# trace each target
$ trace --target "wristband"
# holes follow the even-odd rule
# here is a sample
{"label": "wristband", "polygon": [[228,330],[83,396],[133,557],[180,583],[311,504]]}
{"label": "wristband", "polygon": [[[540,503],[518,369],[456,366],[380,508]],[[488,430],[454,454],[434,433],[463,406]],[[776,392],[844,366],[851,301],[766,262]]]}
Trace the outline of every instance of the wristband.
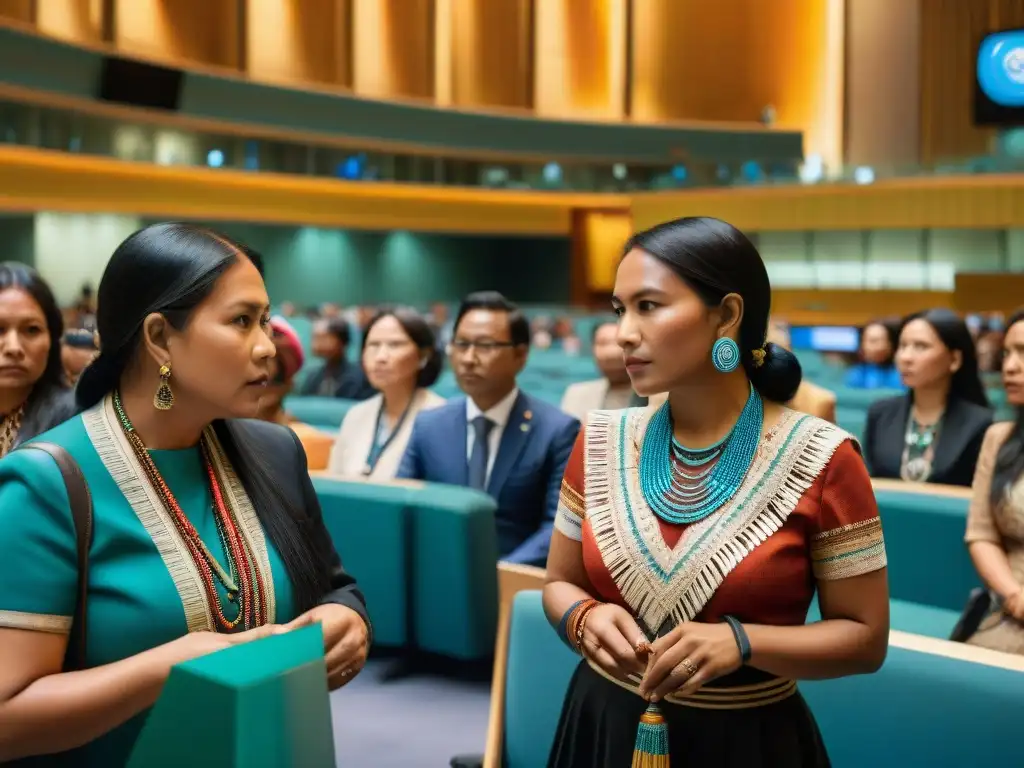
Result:
{"label": "wristband", "polygon": [[742,663],[745,664],[749,662],[751,658],[752,652],[748,636],[740,621],[733,616],[729,615],[725,615],[722,620],[727,623],[732,631],[739,649]]}

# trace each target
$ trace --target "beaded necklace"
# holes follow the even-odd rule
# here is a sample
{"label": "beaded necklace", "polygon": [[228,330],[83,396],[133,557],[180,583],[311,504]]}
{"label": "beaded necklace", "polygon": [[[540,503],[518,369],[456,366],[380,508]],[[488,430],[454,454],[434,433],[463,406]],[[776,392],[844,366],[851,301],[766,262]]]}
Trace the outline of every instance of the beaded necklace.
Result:
{"label": "beaded necklace", "polygon": [[689,449],[674,439],[669,405],[667,400],[651,418],[642,441],[639,465],[640,490],[651,510],[661,519],[670,524],[691,524],[706,518],[731,499],[739,488],[751,464],[761,438],[764,417],[763,402],[752,386],[750,395],[735,425],[723,439],[710,446],[698,449]]}
{"label": "beaded necklace", "polygon": [[24,410],[24,403],[10,413],[0,419],[0,457],[5,456],[10,450],[17,439],[21,426]]}
{"label": "beaded necklace", "polygon": [[[191,522],[178,504],[124,410],[119,394],[114,392],[113,406],[133,452],[173,522],[202,578],[205,591],[215,619],[221,630],[230,632],[240,626],[247,630],[267,623],[267,607],[266,588],[250,547],[240,532],[235,516],[226,501],[221,482],[212,460],[214,448],[205,432],[200,444],[204,466],[211,492],[214,518],[227,565],[226,570],[209,550]],[[229,603],[237,606],[237,614],[233,620],[228,618],[216,587],[215,579],[224,586]]]}

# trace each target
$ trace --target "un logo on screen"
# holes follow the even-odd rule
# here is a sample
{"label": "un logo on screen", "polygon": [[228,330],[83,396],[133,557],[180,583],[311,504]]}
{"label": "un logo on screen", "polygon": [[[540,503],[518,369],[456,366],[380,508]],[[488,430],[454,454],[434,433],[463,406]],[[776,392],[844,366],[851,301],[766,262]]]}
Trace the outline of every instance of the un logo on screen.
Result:
{"label": "un logo on screen", "polygon": [[1003,64],[1006,75],[1010,80],[1017,84],[1024,85],[1024,47],[1016,47],[1009,51],[1005,56],[1003,60]]}
{"label": "un logo on screen", "polygon": [[977,78],[980,88],[991,101],[1001,106],[1015,108],[1024,107],[1024,31],[1015,30],[991,34],[979,45],[977,61]]}

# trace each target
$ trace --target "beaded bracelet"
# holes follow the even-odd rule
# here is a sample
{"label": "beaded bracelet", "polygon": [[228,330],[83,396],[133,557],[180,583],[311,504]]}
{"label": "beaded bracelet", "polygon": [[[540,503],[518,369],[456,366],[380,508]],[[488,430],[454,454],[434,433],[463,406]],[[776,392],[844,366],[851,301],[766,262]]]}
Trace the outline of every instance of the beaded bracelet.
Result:
{"label": "beaded bracelet", "polygon": [[560,639],[567,645],[572,646],[568,633],[568,625],[571,614],[581,605],[586,601],[584,600],[579,600],[567,609],[564,613],[557,628],[557,633]]}
{"label": "beaded bracelet", "polygon": [[598,601],[592,599],[585,602],[577,611],[572,627],[572,635],[574,648],[577,653],[583,654],[583,638],[586,620],[592,610],[599,605]]}

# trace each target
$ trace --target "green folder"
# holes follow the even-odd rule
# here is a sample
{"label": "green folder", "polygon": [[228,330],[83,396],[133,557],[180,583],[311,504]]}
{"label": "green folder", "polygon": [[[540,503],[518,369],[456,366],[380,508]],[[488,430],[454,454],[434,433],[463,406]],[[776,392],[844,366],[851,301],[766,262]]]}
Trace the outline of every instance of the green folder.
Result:
{"label": "green folder", "polygon": [[305,768],[334,768],[336,764],[321,626],[316,625],[219,651],[174,667],[155,706],[150,713],[129,762],[129,768],[178,768],[182,766],[216,766],[220,768],[282,768],[290,765]]}

